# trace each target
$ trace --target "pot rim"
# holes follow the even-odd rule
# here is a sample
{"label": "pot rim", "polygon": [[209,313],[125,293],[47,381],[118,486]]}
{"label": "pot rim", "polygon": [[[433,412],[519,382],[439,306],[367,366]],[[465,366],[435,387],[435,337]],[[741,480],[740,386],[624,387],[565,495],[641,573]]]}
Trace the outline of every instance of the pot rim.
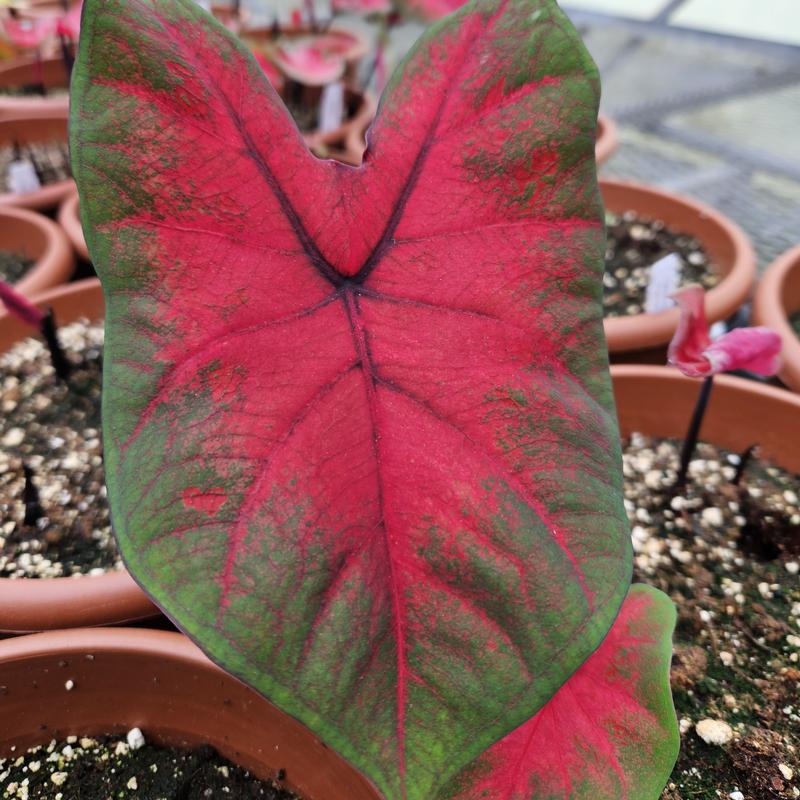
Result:
{"label": "pot rim", "polygon": [[781,380],[795,392],[800,392],[800,339],[795,333],[789,321],[789,314],[800,310],[800,302],[789,304],[785,296],[787,284],[791,276],[796,276],[797,285],[800,285],[800,244],[777,257],[768,267],[757,284],[753,305],[754,320],[760,325],[766,325],[778,333],[782,341],[782,368],[778,374]]}
{"label": "pot rim", "polygon": [[[11,206],[36,210],[54,208],[76,186],[72,177],[43,186],[34,192],[20,193],[6,192],[0,193],[0,206]],[[64,142],[68,141],[67,127],[68,123],[68,104],[63,107],[48,109],[46,113],[28,113],[22,110],[16,115],[0,116],[0,139],[7,141],[6,129],[16,126],[23,127],[29,124],[35,127],[50,124],[63,125]],[[38,141],[35,134],[26,141]]]}
{"label": "pot rim", "polygon": [[[286,767],[286,786],[309,800],[333,797],[339,800],[377,800],[378,795],[370,781],[301,723],[209,659],[185,635],[176,632],[123,628],[81,628],[44,632],[0,641],[0,679],[12,705],[0,706],[0,718],[15,714],[15,704],[24,710],[24,720],[16,730],[0,724],[0,750],[10,755],[11,746],[25,747],[49,741],[54,736],[115,734],[138,725],[153,742],[182,747],[209,743],[223,755],[263,778],[271,778],[280,767]],[[74,691],[64,698],[65,679],[74,679]]]}
{"label": "pot rim", "polygon": [[[125,570],[107,572],[102,575],[83,575],[79,578],[63,577],[40,579],[22,579],[0,578],[0,633],[24,633],[56,628],[71,628],[87,625],[119,624],[156,617],[160,612]],[[39,307],[52,306],[58,317],[60,309],[64,310],[59,321],[66,324],[81,315],[81,308],[88,307],[87,316],[98,318],[97,311],[102,301],[102,292],[98,278],[90,278],[43,292],[31,299]],[[24,331],[25,336],[33,335],[19,320],[4,314],[0,319],[0,348],[5,349],[1,341],[18,340],[14,334]]]}
{"label": "pot rim", "polygon": [[[677,214],[685,215],[693,221],[692,229],[683,231],[692,235],[704,245],[724,276],[718,285],[706,292],[705,301],[706,314],[710,324],[733,314],[750,294],[756,276],[757,258],[750,239],[737,224],[712,207],[681,194],[670,192],[649,184],[601,178],[599,184],[607,208],[613,211],[640,210],[641,206],[657,205],[661,210],[658,215],[669,226]],[[619,353],[658,347],[668,343],[676,330],[679,316],[677,307],[652,314],[640,314],[603,319],[609,351]],[[614,193],[631,197],[629,203],[607,202],[606,195]],[[678,223],[679,227],[687,227],[682,223]]]}
{"label": "pot rim", "polygon": [[[67,114],[69,105],[69,94],[60,97],[22,96],[8,96],[0,95],[0,116],[4,117],[33,116],[46,116]],[[4,78],[10,72],[36,64],[36,59],[31,56],[23,55],[0,63],[0,85],[4,84]],[[62,57],[51,56],[42,59],[42,64],[46,70],[48,62],[63,64]],[[69,89],[69,82],[65,81],[65,87]]]}
{"label": "pot rim", "polygon": [[[796,447],[798,424],[800,417],[800,395],[775,386],[736,376],[722,374],[715,377],[708,408],[699,437],[737,453],[754,444],[758,444],[765,458],[794,473],[800,473],[800,449]],[[669,438],[683,438],[701,386],[700,380],[687,377],[669,366],[615,364],[610,368],[621,434],[626,435],[634,431]]]}
{"label": "pot rim", "polygon": [[[47,217],[30,210],[8,206],[0,208],[0,216],[12,220],[24,230],[34,228],[41,233],[45,240],[44,247],[34,254],[36,262],[21,280],[14,285],[18,291],[28,297],[32,297],[45,290],[64,284],[71,276],[75,268],[75,260],[68,241],[63,231]],[[3,308],[0,312],[0,319],[8,312]]]}
{"label": "pot rim", "polygon": [[618,128],[616,122],[606,114],[599,113],[597,123],[597,135],[595,147],[595,158],[598,168],[608,161],[618,148],[619,144]]}
{"label": "pot rim", "polygon": [[90,258],[80,218],[80,200],[77,188],[73,189],[60,204],[57,215],[58,223],[64,231],[76,253],[85,261],[89,262]]}

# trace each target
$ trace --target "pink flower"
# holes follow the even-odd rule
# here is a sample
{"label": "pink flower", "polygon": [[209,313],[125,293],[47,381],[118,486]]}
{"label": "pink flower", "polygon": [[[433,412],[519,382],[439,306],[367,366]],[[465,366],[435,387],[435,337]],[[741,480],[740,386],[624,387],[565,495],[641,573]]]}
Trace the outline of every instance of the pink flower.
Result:
{"label": "pink flower", "polygon": [[21,294],[10,285],[0,279],[0,301],[8,310],[11,314],[15,316],[23,322],[33,327],[40,328],[45,315],[36,306],[31,303]]}
{"label": "pink flower", "polygon": [[692,285],[681,289],[672,296],[677,303],[680,311],[679,323],[668,349],[668,362],[689,377],[705,377],[729,370],[743,369],[765,376],[775,375],[780,367],[781,340],[778,334],[765,327],[737,328],[712,341],[705,315],[703,287]]}

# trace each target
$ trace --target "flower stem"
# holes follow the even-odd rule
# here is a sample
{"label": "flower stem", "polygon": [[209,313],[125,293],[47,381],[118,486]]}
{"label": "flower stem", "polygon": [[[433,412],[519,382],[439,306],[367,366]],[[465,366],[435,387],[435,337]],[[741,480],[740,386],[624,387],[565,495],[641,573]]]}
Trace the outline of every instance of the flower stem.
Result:
{"label": "flower stem", "polygon": [[713,375],[709,375],[704,381],[700,391],[684,441],[680,461],[680,467],[674,488],[675,492],[682,490],[685,486],[687,478],[689,465],[696,447],[699,433],[707,407],[713,385]]}

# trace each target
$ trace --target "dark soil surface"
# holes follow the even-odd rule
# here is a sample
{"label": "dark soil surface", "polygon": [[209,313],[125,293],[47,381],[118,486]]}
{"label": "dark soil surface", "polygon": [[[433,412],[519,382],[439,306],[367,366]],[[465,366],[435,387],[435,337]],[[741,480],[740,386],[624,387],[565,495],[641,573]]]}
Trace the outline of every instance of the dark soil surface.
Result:
{"label": "dark soil surface", "polygon": [[0,147],[0,192],[10,192],[7,183],[8,165],[19,156],[31,160],[40,182],[42,186],[68,179],[71,175],[67,145],[67,142],[47,142],[26,144],[19,152],[15,152],[15,148],[8,143]]}
{"label": "dark soil surface", "polygon": [[651,265],[673,252],[681,259],[680,286],[698,283],[708,290],[719,282],[719,277],[715,272],[703,247],[692,237],[666,228],[663,222],[645,219],[636,215],[635,211],[628,211],[620,215],[606,212],[607,245],[603,283],[603,299],[605,316],[621,316],[643,313]]}
{"label": "dark soil surface", "polygon": [[674,496],[672,490],[680,454],[674,442],[649,440],[635,434],[625,447],[626,505],[631,520],[635,558],[635,580],[649,583],[670,594],[678,610],[671,681],[682,737],[681,755],[661,800],[762,800],[800,797],[800,524],[800,479],[751,458],[738,487],[733,484],[740,457],[701,443],[690,468],[688,488]]}
{"label": "dark soil surface", "polygon": [[35,263],[33,260],[21,254],[8,251],[4,251],[0,250],[0,279],[11,284],[18,282]]}
{"label": "dark soil surface", "polygon": [[297,796],[280,786],[278,781],[262,781],[223,758],[210,746],[188,751],[162,747],[146,743],[130,746],[124,737],[72,738],[61,742],[51,741],[48,745],[34,748],[15,759],[0,760],[0,790],[3,798],[18,800],[106,800],[132,798],[139,800],[201,800],[229,798],[233,800],[297,800]]}
{"label": "dark soil surface", "polygon": [[[59,328],[59,338],[74,368],[66,385],[55,377],[46,348],[36,339],[27,339],[0,356],[0,402],[3,411],[0,421],[0,577],[23,577],[46,578],[98,572],[121,567],[111,531],[104,476],[100,430],[100,409],[103,325],[80,322]],[[26,509],[26,465],[32,474],[29,479],[38,490],[39,519],[32,519],[30,498]]]}
{"label": "dark soil surface", "polygon": [[800,312],[796,312],[790,316],[790,322],[793,329],[796,335],[800,338]]}

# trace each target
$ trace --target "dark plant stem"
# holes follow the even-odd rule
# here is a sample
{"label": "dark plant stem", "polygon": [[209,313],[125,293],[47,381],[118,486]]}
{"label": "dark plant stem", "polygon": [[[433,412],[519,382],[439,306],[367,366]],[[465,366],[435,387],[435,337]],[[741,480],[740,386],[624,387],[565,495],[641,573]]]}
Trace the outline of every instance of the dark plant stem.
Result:
{"label": "dark plant stem", "polygon": [[319,27],[313,0],[304,0],[304,3],[310,26],[313,33],[319,33]]}
{"label": "dark plant stem", "polygon": [[56,374],[61,381],[67,382],[71,371],[71,366],[64,353],[58,340],[55,319],[52,309],[49,308],[42,321],[41,328],[41,332],[50,353],[51,360]]}
{"label": "dark plant stem", "polygon": [[735,473],[732,483],[735,486],[739,486],[744,473],[758,446],[757,444],[752,444],[740,454],[740,460]]}
{"label": "dark plant stem", "polygon": [[683,445],[681,453],[679,470],[673,491],[677,492],[685,488],[689,465],[696,447],[699,433],[707,407],[713,385],[713,374],[704,379]]}
{"label": "dark plant stem", "polygon": [[71,44],[63,33],[59,33],[59,38],[62,57],[67,75],[69,78],[71,76],[74,63],[74,58],[71,47]]}
{"label": "dark plant stem", "polygon": [[24,525],[29,526],[34,526],[44,514],[40,501],[39,492],[33,480],[34,472],[27,464],[23,464],[23,470],[25,479],[25,483],[23,491],[23,500],[25,508]]}

